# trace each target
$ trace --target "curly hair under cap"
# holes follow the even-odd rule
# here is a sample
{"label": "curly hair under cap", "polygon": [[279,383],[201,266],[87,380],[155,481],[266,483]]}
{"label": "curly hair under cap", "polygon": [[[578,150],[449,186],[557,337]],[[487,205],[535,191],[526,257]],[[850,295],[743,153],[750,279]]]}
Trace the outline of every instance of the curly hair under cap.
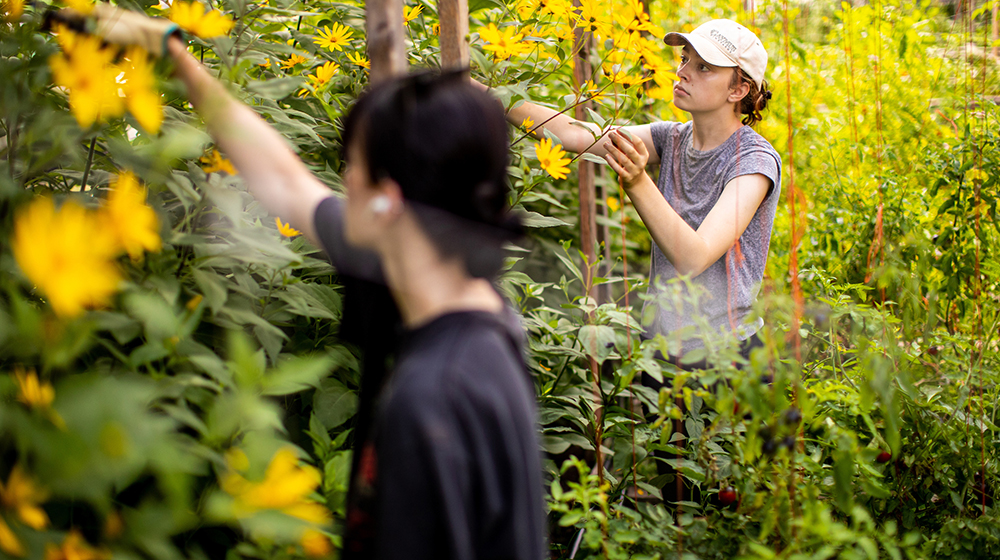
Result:
{"label": "curly hair under cap", "polygon": [[768,101],[771,97],[771,92],[768,84],[766,80],[762,80],[762,86],[758,86],[741,68],[736,67],[730,83],[730,88],[736,88],[742,83],[747,83],[750,89],[749,93],[736,105],[736,109],[737,113],[746,116],[740,121],[745,125],[754,126],[763,119],[762,113],[767,107]]}

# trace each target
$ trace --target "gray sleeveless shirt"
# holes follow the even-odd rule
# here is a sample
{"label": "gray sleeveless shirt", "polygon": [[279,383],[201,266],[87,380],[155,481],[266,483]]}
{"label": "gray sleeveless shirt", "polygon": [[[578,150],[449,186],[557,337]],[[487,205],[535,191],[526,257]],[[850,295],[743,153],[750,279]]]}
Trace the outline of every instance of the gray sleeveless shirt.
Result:
{"label": "gray sleeveless shirt", "polygon": [[772,146],[752,128],[744,126],[718,147],[702,152],[692,147],[692,123],[658,122],[651,125],[652,140],[661,161],[657,186],[667,201],[688,225],[696,230],[719,199],[724,188],[735,177],[752,174],[761,174],[770,179],[773,185],[737,243],[706,270],[691,280],[696,289],[690,290],[682,283],[668,283],[679,274],[659,248],[653,243],[648,298],[644,304],[643,315],[647,338],[660,334],[682,342],[682,348],[677,348],[679,354],[704,346],[700,336],[716,337],[733,333],[739,341],[750,337],[764,324],[761,318],[748,322],[751,309],[764,274],[775,211],[780,198],[781,158]]}

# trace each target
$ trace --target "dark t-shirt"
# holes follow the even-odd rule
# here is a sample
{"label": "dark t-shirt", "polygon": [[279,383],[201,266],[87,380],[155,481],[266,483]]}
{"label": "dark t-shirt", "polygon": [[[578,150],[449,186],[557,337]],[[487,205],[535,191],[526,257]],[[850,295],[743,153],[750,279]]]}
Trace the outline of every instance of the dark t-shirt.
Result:
{"label": "dark t-shirt", "polygon": [[[353,503],[349,503],[344,548],[345,557],[389,559],[542,559],[545,554],[544,517],[540,457],[533,386],[521,359],[522,331],[514,313],[458,312],[444,315],[404,335],[394,371],[378,398],[373,421],[351,479]],[[369,258],[343,243],[341,201],[330,199],[321,203],[316,215],[317,232],[335,267],[363,274],[379,270],[376,265],[340,262],[343,258]]]}

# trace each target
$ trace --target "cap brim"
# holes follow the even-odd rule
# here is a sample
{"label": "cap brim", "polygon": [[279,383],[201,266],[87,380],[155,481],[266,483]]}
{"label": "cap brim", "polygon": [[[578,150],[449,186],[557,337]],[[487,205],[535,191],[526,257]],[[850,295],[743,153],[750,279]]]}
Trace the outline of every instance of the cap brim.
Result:
{"label": "cap brim", "polygon": [[714,43],[709,39],[698,35],[687,33],[679,33],[673,32],[667,34],[663,40],[667,45],[676,46],[681,46],[690,45],[704,61],[712,65],[722,67],[736,67],[739,65],[731,59]]}

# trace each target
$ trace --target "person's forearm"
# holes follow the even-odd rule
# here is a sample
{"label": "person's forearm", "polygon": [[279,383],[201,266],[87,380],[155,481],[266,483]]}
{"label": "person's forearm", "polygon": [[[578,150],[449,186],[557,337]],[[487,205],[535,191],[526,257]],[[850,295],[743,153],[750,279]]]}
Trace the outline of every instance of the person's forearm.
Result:
{"label": "person's forearm", "polygon": [[269,213],[281,217],[312,237],[313,231],[311,212],[322,198],[332,194],[316,180],[279,133],[266,123],[249,107],[233,98],[226,90],[188,51],[184,43],[172,37],[168,43],[168,51],[175,64],[175,73],[185,85],[190,102],[198,110],[205,122],[212,137],[242,175],[249,191]]}
{"label": "person's forearm", "polygon": [[648,175],[644,174],[638,182],[625,191],[657,246],[680,274],[699,275],[713,263],[705,257],[710,251],[708,243],[689,225],[677,213],[666,200]]}
{"label": "person's forearm", "polygon": [[[527,101],[510,110],[507,114],[507,121],[519,127],[527,117],[532,121],[536,136],[542,136],[542,128],[548,130],[559,138],[565,150],[578,153],[596,148],[595,141],[595,135],[601,135],[600,129],[596,124],[577,121],[565,114],[550,108]],[[579,126],[584,125],[591,133]]]}

